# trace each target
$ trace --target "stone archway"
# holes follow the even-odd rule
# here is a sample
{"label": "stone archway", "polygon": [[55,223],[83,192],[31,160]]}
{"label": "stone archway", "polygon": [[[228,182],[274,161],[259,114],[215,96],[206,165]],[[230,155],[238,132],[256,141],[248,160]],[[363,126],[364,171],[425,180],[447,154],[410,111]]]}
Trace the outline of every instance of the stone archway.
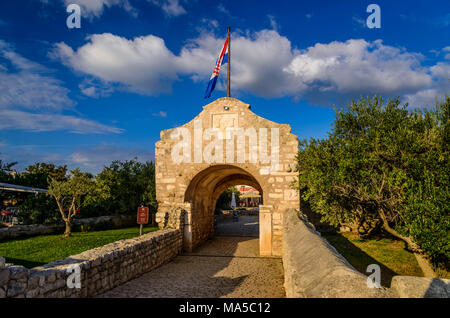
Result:
{"label": "stone archway", "polygon": [[203,241],[213,236],[214,232],[213,214],[216,203],[221,193],[231,186],[242,184],[250,185],[257,189],[262,195],[264,191],[259,182],[248,171],[236,166],[223,164],[211,166],[198,173],[191,181],[185,193],[185,203],[190,204],[190,209],[185,227],[185,247],[188,251]]}
{"label": "stone archway", "polygon": [[156,143],[155,159],[156,169],[156,194],[158,205],[156,220],[161,228],[173,226],[169,218],[178,216],[181,210],[185,211],[184,234],[185,249],[190,250],[213,235],[213,215],[214,205],[220,193],[230,186],[240,184],[248,184],[259,190],[264,196],[264,205],[260,205],[260,254],[267,256],[280,256],[282,251],[282,232],[283,212],[288,208],[299,208],[299,196],[297,191],[292,189],[291,185],[297,175],[295,159],[298,151],[298,137],[292,134],[289,125],[272,122],[253,113],[249,105],[233,98],[220,98],[204,107],[203,111],[192,120],[184,125],[160,132],[161,140]]}

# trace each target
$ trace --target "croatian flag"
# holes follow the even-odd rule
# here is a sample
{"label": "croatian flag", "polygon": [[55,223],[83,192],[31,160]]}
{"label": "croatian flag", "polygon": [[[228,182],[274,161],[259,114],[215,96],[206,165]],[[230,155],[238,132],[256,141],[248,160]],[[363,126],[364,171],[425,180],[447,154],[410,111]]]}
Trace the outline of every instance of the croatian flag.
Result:
{"label": "croatian flag", "polygon": [[229,37],[227,37],[224,44],[214,69],[207,88],[205,94],[204,98],[209,98],[216,85],[221,65],[227,63],[228,61],[228,45]]}

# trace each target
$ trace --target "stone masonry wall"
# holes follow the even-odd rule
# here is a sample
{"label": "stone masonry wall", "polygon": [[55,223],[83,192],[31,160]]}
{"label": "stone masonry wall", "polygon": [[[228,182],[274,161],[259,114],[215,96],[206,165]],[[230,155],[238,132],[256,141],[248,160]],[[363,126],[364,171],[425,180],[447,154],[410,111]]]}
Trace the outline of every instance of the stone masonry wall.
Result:
{"label": "stone masonry wall", "polygon": [[286,296],[293,298],[303,297],[308,298],[320,298],[324,297],[339,298],[380,297],[392,297],[390,291],[384,288],[367,288],[367,277],[359,272],[351,266],[343,256],[338,253],[334,247],[321,237],[319,233],[314,230],[313,226],[308,223],[306,219],[300,220],[298,210],[294,209],[289,209],[284,212],[283,229],[283,263],[284,271]]}
{"label": "stone masonry wall", "polygon": [[289,209],[284,212],[283,227],[283,261],[286,297],[294,298],[301,297],[364,298],[381,297],[398,298],[450,298],[450,279],[445,279],[407,276],[393,276],[390,288],[367,288],[367,277],[352,267],[344,257],[337,252],[335,248],[322,238],[305,216],[294,209]]}
{"label": "stone masonry wall", "polygon": [[[155,147],[156,185],[156,197],[158,205],[157,221],[162,228],[163,219],[184,204],[187,214],[185,235],[187,251],[213,235],[213,216],[216,200],[227,187],[242,184],[253,186],[262,193],[263,204],[271,207],[265,212],[275,214],[266,218],[267,221],[273,218],[275,227],[280,227],[283,211],[288,208],[296,208],[300,206],[298,192],[290,187],[297,174],[295,157],[298,151],[298,137],[291,133],[290,125],[276,123],[261,117],[252,112],[249,105],[233,98],[220,98],[205,106],[199,114],[189,122],[179,127],[161,131],[160,138]],[[196,131],[207,131],[210,127],[224,131],[223,137],[228,127],[243,130],[254,129],[257,135],[258,145],[251,143],[249,138],[245,137],[243,147],[233,146],[232,152],[228,153],[226,140],[219,140],[219,144],[223,145],[223,152],[216,153],[219,159],[213,162],[206,162],[205,154],[215,139],[203,136]],[[261,254],[267,256],[281,256],[282,242],[281,228],[274,229],[267,234],[267,246],[260,246]],[[266,149],[273,158],[277,157],[278,164],[274,165],[261,159],[260,153],[257,149]],[[180,162],[174,161],[174,153],[178,155],[183,153],[185,159]],[[182,139],[188,146],[187,151],[178,147]],[[250,152],[259,154],[254,162],[250,160]],[[245,154],[244,162],[237,160],[239,152]],[[272,141],[279,146],[272,151]],[[189,132],[183,136],[181,130]],[[229,154],[232,159],[228,159]],[[262,134],[266,131],[267,135]]]}
{"label": "stone masonry wall", "polygon": [[[115,242],[107,245],[86,251],[80,254],[71,256],[63,260],[56,261],[43,266],[30,269],[20,266],[8,264],[4,264],[4,259],[0,256],[0,298],[11,297],[41,298],[90,297],[97,295],[135,278],[168,262],[181,252],[183,241],[183,227],[176,229],[166,229],[153,232],[134,238]],[[81,288],[68,288],[67,281],[72,272],[67,269],[72,265],[78,265],[80,269]]]}

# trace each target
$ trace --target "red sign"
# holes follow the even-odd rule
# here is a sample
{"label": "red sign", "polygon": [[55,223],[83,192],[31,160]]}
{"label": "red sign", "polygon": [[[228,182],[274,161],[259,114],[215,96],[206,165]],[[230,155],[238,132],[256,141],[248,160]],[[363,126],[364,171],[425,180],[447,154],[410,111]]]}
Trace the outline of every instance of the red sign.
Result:
{"label": "red sign", "polygon": [[145,207],[141,206],[143,207],[138,207],[137,219],[137,223],[140,224],[147,224],[149,221],[149,208],[147,207]]}

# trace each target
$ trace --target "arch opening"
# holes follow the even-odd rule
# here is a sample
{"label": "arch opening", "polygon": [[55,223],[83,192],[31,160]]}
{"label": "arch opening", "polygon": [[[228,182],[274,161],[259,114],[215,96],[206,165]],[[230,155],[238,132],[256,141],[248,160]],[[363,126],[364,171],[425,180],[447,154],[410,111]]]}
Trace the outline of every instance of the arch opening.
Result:
{"label": "arch opening", "polygon": [[250,237],[259,238],[259,205],[262,204],[262,198],[258,191],[252,186],[241,184],[227,188],[219,197],[215,205],[214,218],[214,236]]}
{"label": "arch opening", "polygon": [[185,225],[184,246],[186,250],[190,251],[201,243],[214,236],[214,214],[217,200],[224,191],[229,188],[238,185],[247,185],[252,187],[257,190],[262,198],[263,194],[263,189],[257,179],[250,173],[242,168],[236,166],[223,164],[225,165],[219,165],[211,166],[198,173],[191,181],[185,192],[184,201],[190,204],[190,211],[188,211],[187,220]]}

